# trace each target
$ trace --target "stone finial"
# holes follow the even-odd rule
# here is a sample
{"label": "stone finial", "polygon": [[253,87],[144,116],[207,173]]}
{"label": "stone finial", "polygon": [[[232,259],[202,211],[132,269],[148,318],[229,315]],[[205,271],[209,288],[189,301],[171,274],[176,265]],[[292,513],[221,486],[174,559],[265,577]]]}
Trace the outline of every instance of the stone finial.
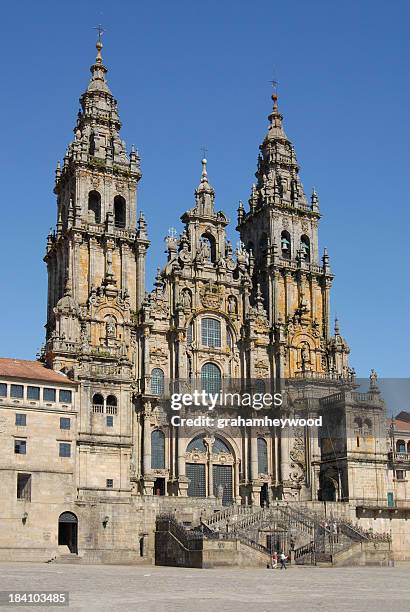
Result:
{"label": "stone finial", "polygon": [[161,268],[159,267],[158,266],[156,275],[155,277],[154,286],[158,289],[163,287],[163,282],[161,272]]}
{"label": "stone finial", "polygon": [[287,138],[285,133],[283,129],[282,123],[283,117],[278,108],[278,96],[276,92],[273,92],[272,96],[271,96],[273,104],[272,110],[268,117],[270,124],[266,138],[268,140],[274,140],[279,137],[280,138]]}
{"label": "stone finial", "polygon": [[237,211],[238,217],[237,215],[238,225],[240,225],[241,224],[244,217],[244,207],[242,202],[240,199],[239,204]]}
{"label": "stone finial", "polygon": [[322,260],[324,269],[327,270],[329,269],[329,257],[328,252],[326,246],[324,249]]}
{"label": "stone finial", "polygon": [[213,209],[215,194],[214,190],[210,184],[208,180],[207,165],[207,159],[203,157],[202,162],[202,170],[200,183],[195,192],[197,207],[199,207],[201,213],[208,215],[213,214]]}
{"label": "stone finial", "polygon": [[319,201],[317,193],[314,187],[313,188],[311,198],[311,207],[312,211],[317,212],[319,211]]}
{"label": "stone finial", "polygon": [[334,331],[335,335],[340,335],[340,330],[339,321],[337,317],[335,318]]}

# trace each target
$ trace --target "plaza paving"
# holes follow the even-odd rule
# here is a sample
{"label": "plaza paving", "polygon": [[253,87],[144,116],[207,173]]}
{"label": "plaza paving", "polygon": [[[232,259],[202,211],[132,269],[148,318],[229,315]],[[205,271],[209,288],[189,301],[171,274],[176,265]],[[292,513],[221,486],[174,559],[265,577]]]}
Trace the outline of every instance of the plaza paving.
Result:
{"label": "plaza paving", "polygon": [[223,612],[322,611],[355,611],[390,612],[410,610],[410,566],[402,566],[391,568],[290,568],[286,571],[229,569],[223,570],[201,570],[143,566],[104,566],[6,563],[0,563],[0,590],[70,590],[70,607],[0,607],[0,611],[27,610],[109,611],[172,612]]}

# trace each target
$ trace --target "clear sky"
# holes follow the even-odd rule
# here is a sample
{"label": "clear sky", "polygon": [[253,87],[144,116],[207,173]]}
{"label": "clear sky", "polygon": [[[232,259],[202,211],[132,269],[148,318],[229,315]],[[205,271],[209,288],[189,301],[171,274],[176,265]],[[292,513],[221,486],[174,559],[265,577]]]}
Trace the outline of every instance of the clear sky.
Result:
{"label": "clear sky", "polygon": [[410,4],[405,1],[244,1],[202,0],[95,2],[43,2],[6,3],[2,9],[0,45],[1,58],[2,110],[0,252],[1,256],[0,355],[32,359],[43,341],[46,306],[46,270],[43,261],[47,231],[55,224],[54,169],[72,135],[80,94],[84,91],[95,55],[96,23],[105,25],[103,59],[109,69],[108,82],[119,103],[123,138],[140,149],[143,177],[140,183],[139,206],[146,214],[151,242],[148,260],[148,288],[156,266],[164,264],[164,237],[170,225],[180,229],[179,215],[194,204],[193,192],[200,178],[201,147],[206,145],[210,180],[216,191],[217,205],[235,222],[238,199],[248,200],[259,146],[265,133],[270,105],[270,79],[279,80],[279,106],[284,115],[286,132],[294,143],[306,193],[316,186],[323,215],[320,233],[321,248],[328,247],[335,278],[331,306],[352,349],[351,364],[366,378],[372,366],[384,377],[409,377],[409,278],[409,81],[408,77]]}

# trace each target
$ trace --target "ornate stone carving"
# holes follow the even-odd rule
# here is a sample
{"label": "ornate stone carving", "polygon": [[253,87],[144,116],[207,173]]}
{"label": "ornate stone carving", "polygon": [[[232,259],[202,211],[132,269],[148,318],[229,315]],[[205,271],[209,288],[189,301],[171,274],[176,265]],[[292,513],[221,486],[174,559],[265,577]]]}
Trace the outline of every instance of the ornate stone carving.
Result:
{"label": "ornate stone carving", "polygon": [[224,291],[223,287],[216,284],[211,281],[201,288],[200,293],[201,303],[205,308],[216,309],[220,308],[222,301]]}

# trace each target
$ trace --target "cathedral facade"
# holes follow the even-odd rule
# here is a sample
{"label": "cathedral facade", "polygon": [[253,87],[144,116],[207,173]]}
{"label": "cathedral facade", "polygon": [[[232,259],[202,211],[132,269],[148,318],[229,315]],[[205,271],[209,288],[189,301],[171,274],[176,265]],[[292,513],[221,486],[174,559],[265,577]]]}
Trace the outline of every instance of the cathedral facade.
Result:
{"label": "cathedral facade", "polygon": [[[90,533],[103,523],[105,535],[114,515],[121,528],[115,546],[124,550],[137,531],[139,538],[148,537],[160,498],[187,508],[207,504],[267,505],[273,501],[349,501],[386,495],[385,469],[386,463],[385,409],[373,375],[368,393],[355,393],[355,374],[348,361],[349,347],[340,333],[338,320],[331,329],[330,292],[333,278],[327,252],[320,253],[318,239],[320,208],[315,190],[308,199],[302,186],[294,147],[286,135],[275,93],[267,133],[260,147],[254,184],[247,207],[240,203],[237,213],[238,246],[234,249],[225,232],[230,219],[216,207],[215,193],[208,175],[207,159],[203,159],[200,179],[190,209],[181,212],[181,231],[171,231],[166,239],[167,259],[158,270],[152,292],[145,289],[145,262],[149,241],[147,223],[142,212],[137,212],[137,189],[141,175],[139,153],[133,149],[128,153],[121,137],[117,103],[109,88],[99,42],[89,84],[82,96],[73,139],[56,171],[57,223],[48,237],[45,259],[48,273],[47,325],[43,364],[74,386],[72,445],[69,492],[55,502],[53,522],[64,512],[82,516],[84,530],[80,538],[83,548],[104,548],[103,540]],[[211,428],[195,425],[173,426],[169,399],[174,392],[185,393],[200,388],[209,393],[234,389],[282,394],[283,405],[271,414],[323,419],[325,428],[290,427],[285,431],[273,426]],[[230,417],[236,410],[219,405],[219,415]],[[250,406],[242,413],[249,417],[261,414]],[[137,509],[145,518],[136,523]]]}

